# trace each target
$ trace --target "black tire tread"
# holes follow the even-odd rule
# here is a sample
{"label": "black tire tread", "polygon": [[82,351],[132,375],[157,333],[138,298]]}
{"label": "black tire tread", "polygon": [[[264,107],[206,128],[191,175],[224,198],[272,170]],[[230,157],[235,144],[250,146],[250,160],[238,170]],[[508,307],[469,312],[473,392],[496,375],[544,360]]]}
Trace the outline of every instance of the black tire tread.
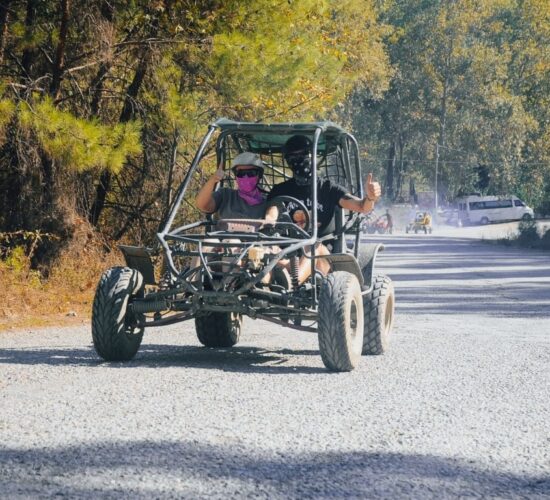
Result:
{"label": "black tire tread", "polygon": [[133,358],[140,347],[143,335],[143,327],[129,336],[125,331],[125,320],[127,303],[130,297],[140,292],[143,288],[143,276],[136,270],[125,267],[113,267],[104,272],[97,286],[92,309],[92,338],[95,349],[99,356],[108,361],[127,361]]}
{"label": "black tire tread", "polygon": [[379,275],[374,277],[373,284],[373,289],[371,293],[364,296],[363,300],[364,314],[364,320],[363,355],[377,355],[382,354],[386,351],[387,347],[389,331],[384,330],[384,314],[380,314],[391,295],[392,307],[395,305],[394,288],[390,277]]}
{"label": "black tire tread", "polygon": [[[345,326],[345,317],[346,297],[357,290],[360,294],[358,279],[350,273],[340,271],[329,274],[323,282],[319,296],[318,335],[320,353],[324,364],[330,371],[349,371],[353,370],[358,360],[349,350]],[[360,300],[356,305],[360,309],[361,304]],[[358,315],[363,313],[358,310]]]}
{"label": "black tire tread", "polygon": [[198,340],[206,347],[215,348],[231,347],[235,345],[239,340],[242,327],[242,315],[238,316],[237,320],[231,318],[231,313],[219,312],[209,312],[211,313],[195,317],[195,324]]}

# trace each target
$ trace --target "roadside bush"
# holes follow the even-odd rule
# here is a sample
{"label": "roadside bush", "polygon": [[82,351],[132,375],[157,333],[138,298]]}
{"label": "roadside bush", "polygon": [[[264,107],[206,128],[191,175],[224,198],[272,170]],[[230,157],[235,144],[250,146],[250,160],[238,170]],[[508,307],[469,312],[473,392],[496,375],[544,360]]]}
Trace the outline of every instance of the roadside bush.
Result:
{"label": "roadside bush", "polygon": [[517,233],[506,238],[500,239],[499,238],[498,243],[508,246],[517,246],[525,248],[529,248],[550,251],[550,229],[546,230],[542,235],[539,235],[536,223],[533,219],[526,221],[522,221],[519,225]]}
{"label": "roadside bush", "polygon": [[45,274],[33,268],[31,261],[37,240],[36,235],[45,236],[39,233],[0,233],[0,331],[6,328],[58,324],[75,317],[80,321],[87,321],[89,317],[96,284],[102,272],[107,268],[122,263],[121,255],[115,251],[111,251],[110,246],[85,220],[76,218],[74,237]]}
{"label": "roadside bush", "polygon": [[516,239],[517,243],[521,246],[526,247],[536,247],[540,241],[540,237],[537,230],[536,221],[533,219],[528,219],[530,220],[520,222]]}
{"label": "roadside bush", "polygon": [[545,232],[540,239],[539,244],[540,248],[544,250],[550,251],[550,229],[545,231]]}

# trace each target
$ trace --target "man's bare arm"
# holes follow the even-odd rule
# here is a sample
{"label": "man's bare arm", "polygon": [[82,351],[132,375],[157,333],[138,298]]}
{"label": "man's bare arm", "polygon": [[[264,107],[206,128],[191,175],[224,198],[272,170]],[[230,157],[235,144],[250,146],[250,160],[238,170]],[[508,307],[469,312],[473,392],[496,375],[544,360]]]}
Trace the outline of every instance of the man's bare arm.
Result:
{"label": "man's bare arm", "polygon": [[196,196],[195,203],[198,209],[206,213],[213,213],[216,209],[216,205],[213,194],[216,184],[224,178],[225,174],[221,164],[218,169],[207,181]]}
{"label": "man's bare arm", "polygon": [[365,197],[362,199],[348,193],[339,200],[339,204],[342,208],[353,211],[363,213],[367,213],[373,210],[375,203],[381,194],[381,189],[379,183],[373,180],[373,175],[369,172],[365,185]]}

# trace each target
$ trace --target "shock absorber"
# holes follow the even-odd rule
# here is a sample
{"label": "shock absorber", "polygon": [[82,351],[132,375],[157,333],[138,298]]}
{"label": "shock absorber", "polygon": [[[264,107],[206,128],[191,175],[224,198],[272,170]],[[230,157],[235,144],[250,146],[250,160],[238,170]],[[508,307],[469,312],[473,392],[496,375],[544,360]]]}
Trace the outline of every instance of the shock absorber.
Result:
{"label": "shock absorber", "polygon": [[299,278],[298,274],[299,272],[298,267],[298,263],[299,261],[298,256],[295,255],[290,258],[290,269],[291,283],[293,290],[297,290],[297,289],[299,285]]}

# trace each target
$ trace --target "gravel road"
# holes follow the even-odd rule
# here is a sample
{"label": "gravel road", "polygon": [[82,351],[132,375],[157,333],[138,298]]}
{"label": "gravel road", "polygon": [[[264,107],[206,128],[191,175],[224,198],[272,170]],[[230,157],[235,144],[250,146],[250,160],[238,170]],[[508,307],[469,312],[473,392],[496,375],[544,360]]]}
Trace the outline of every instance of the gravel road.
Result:
{"label": "gravel road", "polygon": [[126,364],[101,362],[92,350],[89,327],[0,333],[0,497],[5,498],[307,498],[550,498],[550,259],[547,254],[507,248],[460,237],[434,235],[387,236],[387,247],[378,265],[395,280],[398,306],[392,346],[385,356],[364,358],[355,372],[336,374],[326,372],[319,357],[315,335],[285,329],[260,321],[247,320],[242,342],[233,350],[209,350],[199,347],[192,324],[182,324],[148,331],[136,360]]}

